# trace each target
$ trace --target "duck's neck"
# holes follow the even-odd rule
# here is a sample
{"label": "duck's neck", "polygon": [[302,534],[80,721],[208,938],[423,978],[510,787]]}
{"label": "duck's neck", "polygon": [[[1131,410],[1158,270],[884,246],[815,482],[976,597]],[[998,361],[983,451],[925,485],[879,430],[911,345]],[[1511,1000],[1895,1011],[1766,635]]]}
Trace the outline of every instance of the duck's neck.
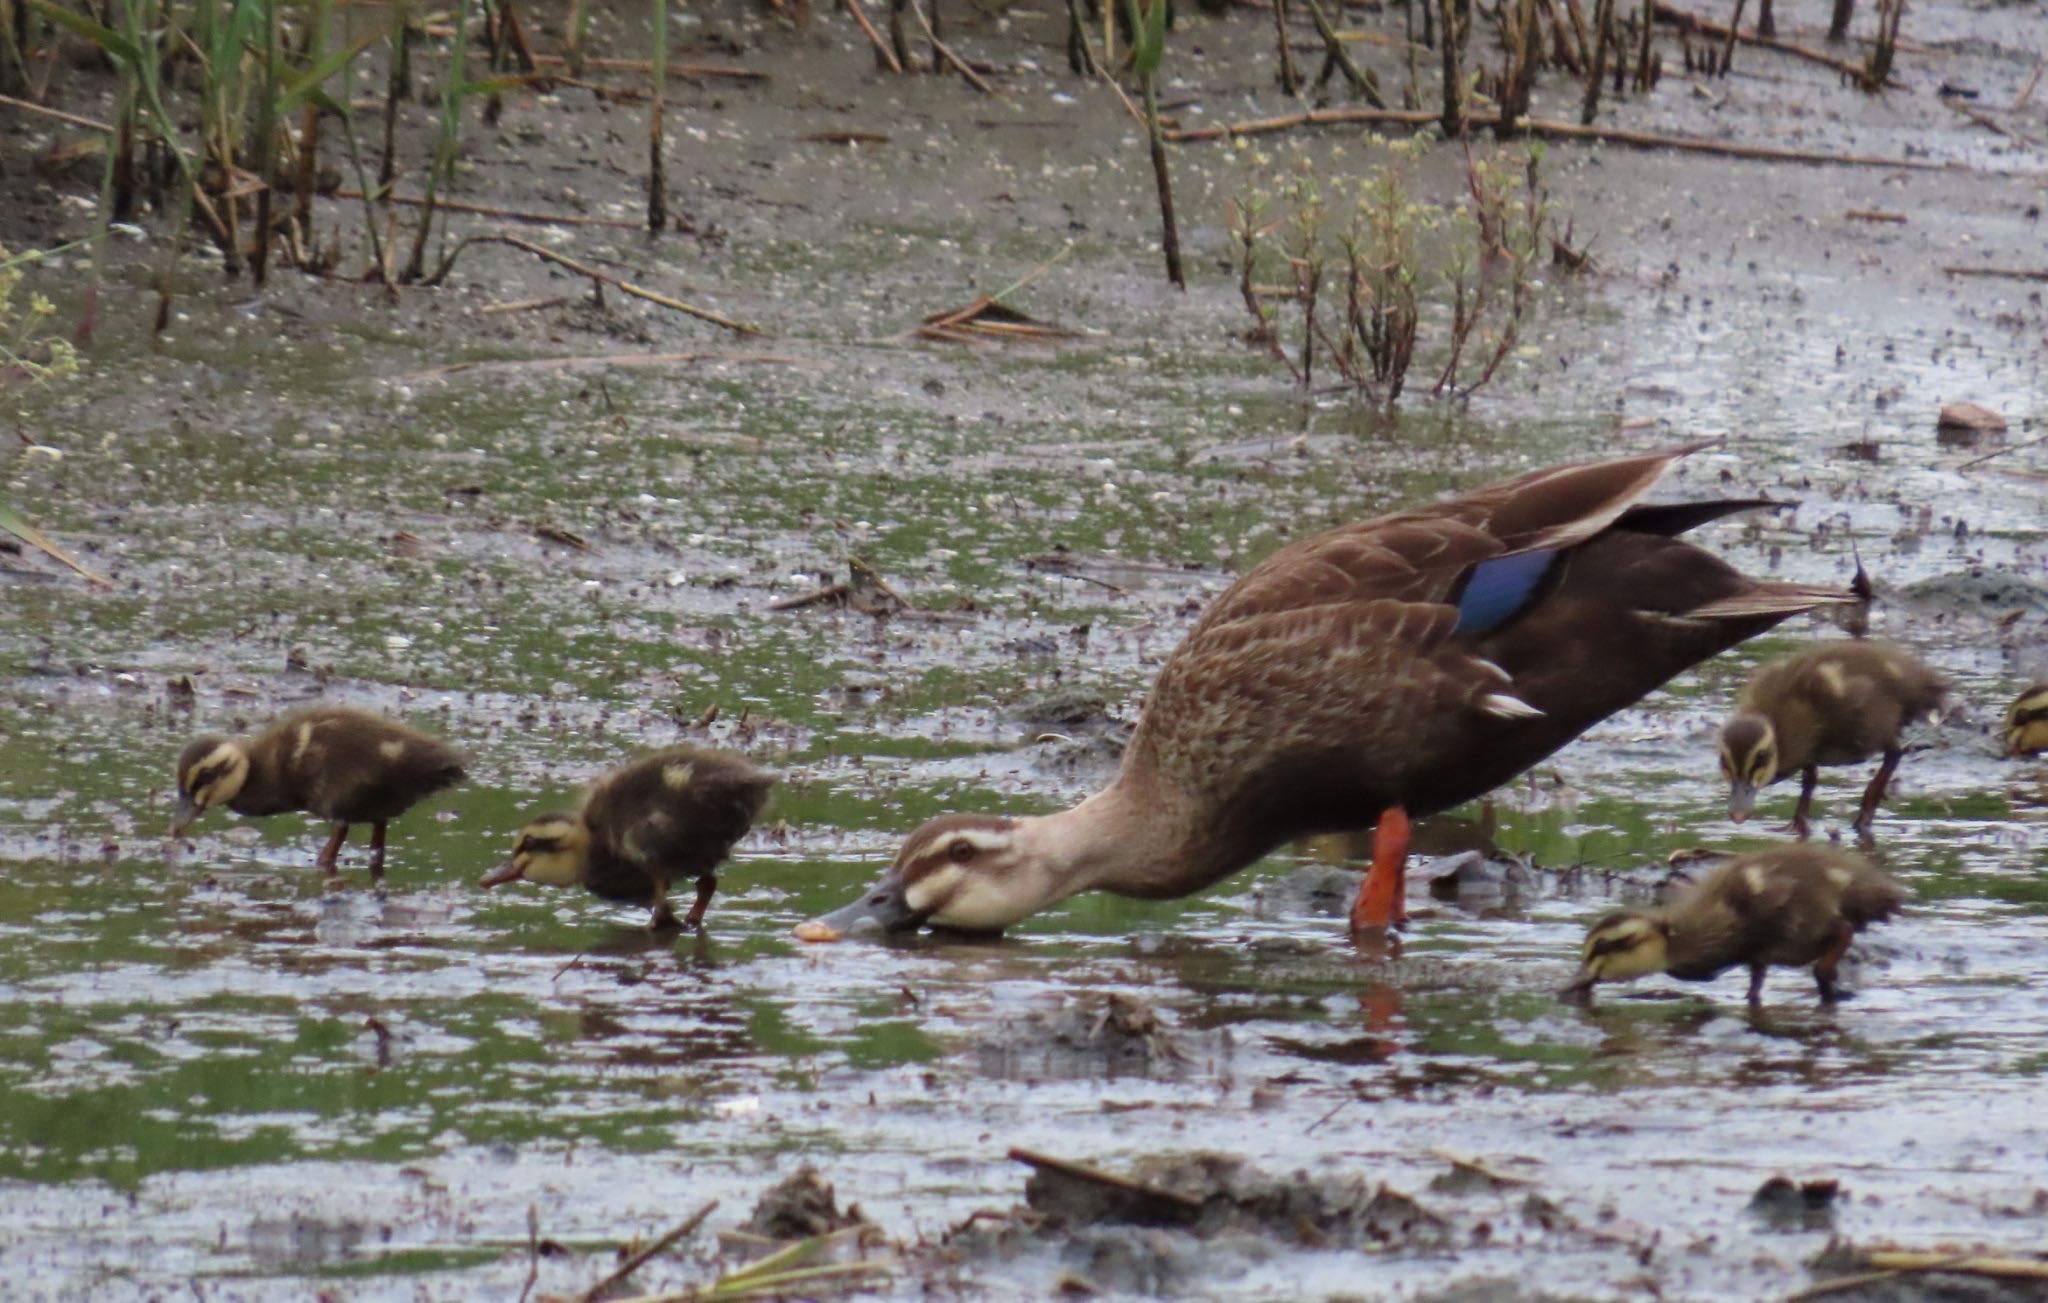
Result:
{"label": "duck's neck", "polygon": [[1725,909],[1713,902],[1701,900],[1686,903],[1665,913],[1669,926],[1665,970],[1672,976],[1685,980],[1698,980],[1715,976],[1734,962],[1729,956],[1735,948],[1735,922]]}
{"label": "duck's neck", "polygon": [[1018,884],[1021,889],[1042,895],[1034,911],[1086,890],[1103,890],[1134,897],[1158,899],[1179,897],[1201,889],[1256,857],[1219,838],[1204,835],[1181,802],[1163,797],[1125,775],[1097,794],[1067,811],[1019,820],[1018,835],[1023,862],[1032,866],[1037,880]]}
{"label": "duck's neck", "polygon": [[285,780],[286,768],[282,754],[284,738],[263,736],[244,744],[249,766],[242,787],[227,805],[229,809],[246,816],[264,816],[303,808],[303,803]]}

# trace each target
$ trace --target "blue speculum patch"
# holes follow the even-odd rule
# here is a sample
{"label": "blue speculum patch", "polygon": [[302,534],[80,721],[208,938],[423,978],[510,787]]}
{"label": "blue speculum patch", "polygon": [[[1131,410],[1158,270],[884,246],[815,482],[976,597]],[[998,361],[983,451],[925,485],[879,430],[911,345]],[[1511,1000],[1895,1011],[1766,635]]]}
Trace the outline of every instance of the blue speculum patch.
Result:
{"label": "blue speculum patch", "polygon": [[1454,631],[1458,635],[1482,634],[1497,628],[1519,613],[1540,584],[1558,553],[1558,549],[1537,549],[1483,561],[1474,568],[1457,599],[1459,619]]}

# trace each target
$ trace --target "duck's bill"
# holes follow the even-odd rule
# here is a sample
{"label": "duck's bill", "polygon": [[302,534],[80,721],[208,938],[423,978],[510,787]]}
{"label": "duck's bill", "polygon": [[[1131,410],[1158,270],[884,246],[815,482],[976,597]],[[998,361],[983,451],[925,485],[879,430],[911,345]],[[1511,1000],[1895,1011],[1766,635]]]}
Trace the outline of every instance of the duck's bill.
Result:
{"label": "duck's bill", "polygon": [[1739,824],[1747,820],[1753,812],[1757,795],[1755,787],[1745,782],[1736,782],[1731,786],[1728,809],[1731,820]]}
{"label": "duck's bill", "polygon": [[203,811],[202,807],[187,794],[180,793],[176,813],[167,836],[174,838],[182,836]]}
{"label": "duck's bill", "polygon": [[903,884],[886,876],[856,900],[841,908],[799,925],[795,932],[799,939],[810,941],[835,941],[857,930],[872,929],[887,933],[914,931],[927,921],[929,914],[912,909],[906,899]]}
{"label": "duck's bill", "polygon": [[1585,1003],[1590,1003],[1592,990],[1597,982],[1596,975],[1582,966],[1572,981],[1560,989],[1558,993],[1560,998],[1570,1001]]}
{"label": "duck's bill", "polygon": [[508,860],[489,871],[478,880],[478,886],[485,888],[491,888],[520,879],[520,871],[515,860]]}

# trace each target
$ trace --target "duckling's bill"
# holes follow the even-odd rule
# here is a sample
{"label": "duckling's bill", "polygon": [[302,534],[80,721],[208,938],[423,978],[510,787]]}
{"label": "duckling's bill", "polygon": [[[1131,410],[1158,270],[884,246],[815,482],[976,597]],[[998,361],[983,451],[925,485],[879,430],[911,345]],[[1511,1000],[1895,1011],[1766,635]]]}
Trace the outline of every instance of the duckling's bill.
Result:
{"label": "duckling's bill", "polygon": [[1739,824],[1744,822],[1752,815],[1757,797],[1757,790],[1751,783],[1737,778],[1731,782],[1728,806],[1729,817],[1734,822]]}
{"label": "duckling's bill", "polygon": [[512,858],[490,870],[478,880],[478,887],[491,888],[520,879],[522,875],[522,870],[517,858]]}
{"label": "duckling's bill", "polygon": [[188,794],[181,792],[178,797],[177,810],[167,835],[172,838],[181,837],[205,809]]}

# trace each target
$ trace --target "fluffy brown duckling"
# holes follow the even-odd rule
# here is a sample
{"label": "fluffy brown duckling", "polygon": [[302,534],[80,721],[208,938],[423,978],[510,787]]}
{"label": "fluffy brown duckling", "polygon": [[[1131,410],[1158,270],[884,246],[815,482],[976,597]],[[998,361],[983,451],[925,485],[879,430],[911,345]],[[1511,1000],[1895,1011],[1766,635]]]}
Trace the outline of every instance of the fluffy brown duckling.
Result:
{"label": "fluffy brown duckling", "polygon": [[[479,881],[486,888],[521,879],[550,886],[581,885],[604,899],[651,905],[651,928],[699,927],[717,884],[715,870],[764,807],[775,777],[737,754],[681,744],[646,755],[601,775],[589,785],[576,811],[540,814],[520,829],[511,858]],[[690,878],[696,882],[696,901],[680,924],[666,897],[673,882]]]}
{"label": "fluffy brown duckling", "polygon": [[1803,841],[1811,832],[1808,817],[1820,765],[1854,764],[1879,753],[1884,758],[1865,791],[1853,827],[1859,836],[1868,836],[1878,806],[1901,759],[1900,734],[1907,723],[1940,710],[1949,686],[1946,679],[1905,649],[1888,642],[1859,640],[1825,644],[1758,668],[1740,691],[1734,713],[1723,726],[1719,746],[1721,770],[1730,783],[1729,817],[1740,823],[1751,814],[1758,790],[1796,771],[1801,777],[1801,792],[1790,827]]}
{"label": "fluffy brown duckling", "polygon": [[467,757],[438,738],[366,711],[334,706],[316,706],[289,713],[247,740],[208,734],[188,744],[177,760],[178,811],[169,835],[179,837],[206,808],[219,805],[249,817],[304,810],[334,822],[334,829],[316,862],[327,874],[337,872],[337,856],[352,824],[372,824],[370,872],[380,877],[384,870],[387,823],[423,799],[464,779]]}
{"label": "fluffy brown duckling", "polygon": [[1588,997],[1598,981],[1621,982],[1659,971],[1689,981],[1712,980],[1730,967],[1749,967],[1748,1004],[1758,1006],[1768,966],[1811,967],[1823,1004],[1843,997],[1836,983],[1837,966],[1858,931],[1892,916],[1907,898],[1904,888],[1854,853],[1828,846],[1786,845],[1737,857],[1716,869],[1668,907],[1624,909],[1597,921],[1587,933],[1580,970],[1563,994]]}
{"label": "fluffy brown duckling", "polygon": [[2013,703],[2006,715],[2003,735],[2007,754],[2013,756],[2033,755],[2048,751],[2048,679],[2028,687]]}

